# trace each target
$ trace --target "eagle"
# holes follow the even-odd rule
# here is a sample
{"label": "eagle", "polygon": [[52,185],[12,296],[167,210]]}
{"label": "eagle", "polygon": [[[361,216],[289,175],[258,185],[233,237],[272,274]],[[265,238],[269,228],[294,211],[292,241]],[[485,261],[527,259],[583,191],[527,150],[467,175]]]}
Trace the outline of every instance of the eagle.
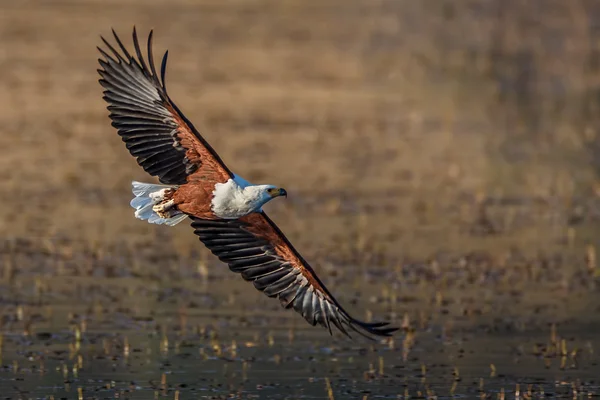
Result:
{"label": "eagle", "polygon": [[134,26],[132,35],[135,54],[131,55],[114,30],[112,32],[119,51],[101,35],[106,50],[99,46],[99,82],[104,89],[103,98],[108,104],[109,117],[129,152],[146,172],[158,178],[161,184],[132,182],[133,199],[130,204],[135,210],[135,217],[150,223],[173,226],[189,218],[195,233],[203,244],[219,259],[269,297],[278,299],[284,308],[296,310],[312,326],[319,324],[332,332],[332,326],[348,337],[355,332],[372,339],[391,336],[397,329],[386,322],[364,322],[356,319],[346,312],[318,277],[316,273],[262,209],[263,205],[280,196],[288,197],[286,190],[273,185],[253,184],[232,172],[206,140],[169,97],[165,84],[165,78],[168,50],[163,55],[159,76],[153,59],[151,30],[147,42],[147,60],[144,58]]}

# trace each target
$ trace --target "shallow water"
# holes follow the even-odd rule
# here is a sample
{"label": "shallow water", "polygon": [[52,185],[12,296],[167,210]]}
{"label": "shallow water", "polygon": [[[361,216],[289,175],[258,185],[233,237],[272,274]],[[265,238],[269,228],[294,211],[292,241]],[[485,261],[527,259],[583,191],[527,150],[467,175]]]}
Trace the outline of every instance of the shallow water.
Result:
{"label": "shallow water", "polygon": [[33,336],[4,335],[0,388],[5,396],[20,395],[24,398],[124,398],[138,399],[159,398],[204,398],[233,396],[239,398],[379,398],[465,397],[494,396],[503,393],[513,399],[519,389],[521,396],[570,398],[600,394],[598,346],[600,342],[594,334],[567,337],[567,354],[535,354],[535,344],[548,345],[550,335],[540,332],[485,335],[470,333],[444,339],[434,330],[417,334],[416,341],[407,354],[401,341],[407,335],[398,335],[397,346],[355,344],[348,341],[334,341],[310,331],[297,330],[292,341],[285,331],[264,332],[250,329],[222,332],[211,339],[212,334],[163,335],[141,329],[133,329],[128,332],[84,332],[79,341],[73,332],[39,333]]}
{"label": "shallow water", "polygon": [[[409,264],[393,272],[385,267],[366,270],[346,266],[342,275],[322,273],[323,279],[344,306],[359,318],[390,319],[403,329],[392,339],[378,342],[329,336],[325,330],[308,326],[297,313],[281,309],[277,302],[264,296],[223,265],[209,262],[207,271],[194,267],[195,258],[151,261],[140,256],[137,268],[116,251],[101,258],[72,253],[66,258],[18,245],[12,256],[4,259],[4,280],[0,285],[3,335],[0,368],[0,393],[7,398],[175,399],[200,398],[444,398],[587,397],[600,395],[598,316],[599,297],[592,280],[571,278],[568,285],[556,286],[563,281],[561,263],[539,265],[530,276],[519,268],[477,267],[469,262],[456,269],[444,266],[444,274],[436,274],[436,265]],[[6,260],[14,265],[10,273]]]}

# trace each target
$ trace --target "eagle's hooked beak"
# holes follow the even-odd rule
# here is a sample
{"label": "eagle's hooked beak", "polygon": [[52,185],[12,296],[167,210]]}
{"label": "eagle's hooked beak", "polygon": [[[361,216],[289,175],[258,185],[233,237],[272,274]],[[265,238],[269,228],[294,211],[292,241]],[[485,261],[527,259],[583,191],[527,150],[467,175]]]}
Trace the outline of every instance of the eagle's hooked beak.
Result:
{"label": "eagle's hooked beak", "polygon": [[284,196],[287,198],[287,192],[285,189],[281,188],[273,188],[267,190],[268,194],[273,198]]}

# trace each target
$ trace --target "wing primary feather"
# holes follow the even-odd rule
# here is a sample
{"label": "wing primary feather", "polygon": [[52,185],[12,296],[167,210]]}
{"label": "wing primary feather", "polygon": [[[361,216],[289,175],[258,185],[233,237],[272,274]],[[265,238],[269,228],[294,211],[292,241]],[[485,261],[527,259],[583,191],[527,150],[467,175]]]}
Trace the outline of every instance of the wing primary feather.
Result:
{"label": "wing primary feather", "polygon": [[165,91],[166,94],[166,79],[165,81],[166,70],[168,55],[168,49],[164,54],[162,59],[161,66],[161,81],[163,88]]}
{"label": "wing primary feather", "polygon": [[102,36],[100,36],[101,39],[104,43],[114,55],[115,56],[117,60],[111,57],[108,57],[112,60],[116,62],[119,60],[118,63],[125,62],[125,61],[123,58],[106,39]]}
{"label": "wing primary feather", "polygon": [[313,288],[311,285],[306,291],[303,296],[301,306],[302,314],[309,323],[314,326],[313,322],[314,316],[313,318],[314,311],[312,308],[312,297],[314,294]]}
{"label": "wing primary feather", "polygon": [[[352,322],[346,322],[347,326],[354,331],[364,337],[370,340],[374,341],[375,339],[356,327]],[[372,334],[375,334],[370,330],[365,330],[368,332]]]}
{"label": "wing primary feather", "polygon": [[296,276],[293,272],[284,277],[279,280],[273,284],[268,286],[263,292],[269,297],[274,297],[287,290],[295,284],[295,280]]}
{"label": "wing primary feather", "polygon": [[229,251],[219,254],[219,258],[227,259],[228,261],[244,259],[251,258],[255,258],[258,256],[262,257],[267,254],[265,254],[265,250],[261,248],[248,248],[244,249]]}
{"label": "wing primary feather", "polygon": [[235,243],[233,244],[229,244],[215,245],[213,249],[214,251],[225,254],[229,251],[232,251],[245,249],[249,247],[247,243]]}
{"label": "wing primary feather", "polygon": [[229,264],[230,268],[239,269],[245,269],[274,260],[272,256],[265,255],[261,253],[257,254],[254,256],[250,254],[245,254],[235,258],[230,258],[216,253],[212,253],[218,256],[220,260]]}
{"label": "wing primary feather", "polygon": [[253,284],[258,290],[262,290],[282,278],[288,275],[288,271],[282,269],[254,278]]}
{"label": "wing primary feather", "polygon": [[318,320],[321,313],[320,305],[319,300],[317,293],[313,293],[311,297],[312,297],[312,301],[313,319],[313,326],[317,324],[319,322]]}
{"label": "wing primary feather", "polygon": [[330,312],[331,320],[336,327],[345,335],[350,338],[352,338],[351,337],[344,327],[339,319],[337,311],[336,311],[332,309],[332,305],[328,303],[327,305]]}
{"label": "wing primary feather", "polygon": [[239,245],[242,245],[250,247],[254,245],[263,245],[267,244],[263,242],[257,242],[253,237],[249,237],[240,236],[242,237],[238,237],[228,238],[230,237],[218,238],[209,238],[205,239],[206,245],[213,246]]}
{"label": "wing primary feather", "polygon": [[363,322],[350,318],[351,325],[357,325],[369,333],[374,335],[390,337],[392,333],[397,331],[399,328],[391,327],[386,326],[390,324],[386,322],[367,323]]}
{"label": "wing primary feather", "polygon": [[329,319],[325,306],[324,302],[322,297],[320,295],[319,300],[322,312],[322,314],[324,322],[324,325],[328,330],[331,337],[333,335]]}
{"label": "wing primary feather", "polygon": [[151,113],[145,110],[136,110],[132,107],[110,106],[106,108],[113,112],[119,115],[114,117],[114,121],[116,121],[119,123],[123,123],[127,119],[134,120],[136,123],[140,120],[144,120],[150,122],[157,122],[162,123],[165,118],[160,115],[156,115],[156,113]]}
{"label": "wing primary feather", "polygon": [[292,305],[293,309],[304,317],[306,315],[305,314],[303,310],[303,305],[304,299],[306,295],[307,290],[306,286],[301,286],[298,290],[296,298],[294,300]]}
{"label": "wing primary feather", "polygon": [[316,297],[313,286],[307,292],[304,299],[303,304],[303,308],[307,313],[305,318],[312,326],[316,326],[316,318],[317,314],[316,303]]}
{"label": "wing primary feather", "polygon": [[298,286],[293,296],[289,299],[284,299],[284,301],[282,301],[282,306],[286,309],[292,307],[295,301],[299,294],[303,291],[304,287],[307,283],[306,278],[303,278],[303,280],[300,285],[301,286]]}
{"label": "wing primary feather", "polygon": [[127,59],[129,64],[131,65],[131,62],[132,58],[130,54],[116,33],[114,29],[112,29],[112,32],[115,39],[121,50]]}
{"label": "wing primary feather", "polygon": [[[282,272],[284,276],[290,272],[276,262],[271,262],[264,264],[260,265],[240,266],[237,267],[240,272],[245,280],[254,280],[259,278],[265,276],[272,274],[276,272]],[[276,280],[273,280],[267,284],[269,285]]]}
{"label": "wing primary feather", "polygon": [[153,52],[152,48],[153,36],[153,31],[151,30],[149,34],[147,43],[148,61],[151,69],[153,81],[155,82],[157,86],[160,86],[160,82],[159,82],[154,63]]}
{"label": "wing primary feather", "polygon": [[[109,55],[103,49],[98,46],[97,47],[98,51],[105,57],[107,61],[112,61],[116,63],[117,61]],[[98,60],[104,68],[103,62],[104,64],[105,62],[105,61],[101,59],[98,59]],[[104,72],[101,70],[96,70],[99,72]],[[103,36],[102,38],[101,36],[102,40],[104,40]]]}
{"label": "wing primary feather", "polygon": [[363,326],[366,326],[370,328],[377,328],[387,326],[389,325],[389,322],[380,322],[368,323],[356,320],[353,320],[354,322],[359,324]]}
{"label": "wing primary feather", "polygon": [[140,47],[136,30],[135,26],[134,26],[132,35],[135,49],[137,57],[141,65],[144,75],[148,76],[148,69],[142,54]]}
{"label": "wing primary feather", "polygon": [[[241,266],[247,273],[246,275],[250,278],[257,278],[266,274],[277,271],[282,270],[286,271],[286,274],[292,272],[279,262],[277,260],[271,259],[271,260],[261,264],[256,264],[250,265],[246,267],[245,266]],[[246,271],[250,269],[252,271]]]}
{"label": "wing primary feather", "polygon": [[[241,272],[241,275],[245,280],[250,281],[250,280],[254,281],[257,288],[262,287],[266,288],[271,285],[273,281],[279,280],[283,276],[287,275],[287,271],[281,268],[274,270],[270,267],[258,268],[250,267]],[[272,274],[277,274],[273,277]],[[262,278],[267,278],[266,281]]]}

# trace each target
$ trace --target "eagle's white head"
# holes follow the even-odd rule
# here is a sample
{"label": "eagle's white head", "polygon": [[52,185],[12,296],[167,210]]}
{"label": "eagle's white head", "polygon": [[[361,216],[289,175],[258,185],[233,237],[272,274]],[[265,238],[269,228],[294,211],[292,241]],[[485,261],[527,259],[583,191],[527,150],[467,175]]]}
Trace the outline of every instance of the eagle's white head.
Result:
{"label": "eagle's white head", "polygon": [[269,201],[277,197],[282,196],[287,197],[287,193],[285,189],[277,187],[273,185],[249,185],[242,189],[246,201],[257,205],[260,207]]}
{"label": "eagle's white head", "polygon": [[215,190],[213,191],[212,208],[213,213],[221,218],[228,219],[237,219],[253,212],[260,212],[264,204],[277,197],[283,196],[287,197],[287,193],[285,189],[277,187],[273,185],[254,185],[236,176],[223,184],[219,183],[215,185]]}

